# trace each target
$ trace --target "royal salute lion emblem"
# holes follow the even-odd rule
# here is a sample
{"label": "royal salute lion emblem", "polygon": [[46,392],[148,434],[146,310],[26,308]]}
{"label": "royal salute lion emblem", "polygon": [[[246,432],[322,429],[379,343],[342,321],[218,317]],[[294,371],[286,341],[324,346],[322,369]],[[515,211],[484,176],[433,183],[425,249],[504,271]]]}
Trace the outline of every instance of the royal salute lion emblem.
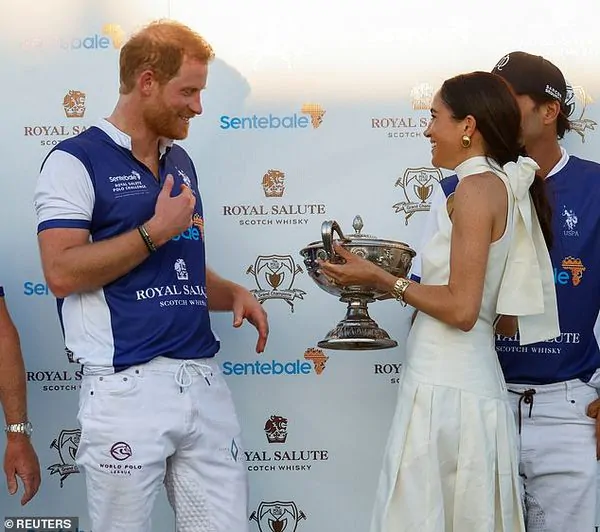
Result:
{"label": "royal salute lion emblem", "polygon": [[285,176],[284,172],[270,168],[263,177],[262,182],[262,186],[266,197],[282,197],[285,190]]}
{"label": "royal salute lion emblem", "polygon": [[264,429],[269,443],[285,443],[287,436],[287,426],[288,422],[287,418],[281,416],[273,415],[266,421]]}
{"label": "royal salute lion emblem", "polygon": [[86,106],[86,94],[83,92],[75,90],[69,90],[63,100],[63,107],[67,118],[80,118],[84,117]]}

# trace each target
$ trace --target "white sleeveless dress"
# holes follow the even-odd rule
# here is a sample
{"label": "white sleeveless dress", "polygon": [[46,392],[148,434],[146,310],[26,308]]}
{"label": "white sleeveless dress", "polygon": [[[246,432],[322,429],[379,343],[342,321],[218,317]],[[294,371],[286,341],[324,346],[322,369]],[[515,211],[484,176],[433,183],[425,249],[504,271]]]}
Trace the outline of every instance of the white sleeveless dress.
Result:
{"label": "white sleeveless dress", "polygon": [[[500,168],[483,157],[473,157],[456,168],[457,178],[492,170],[506,185],[508,196],[508,213],[505,233],[490,248],[480,315],[472,330],[466,333],[419,312],[409,334],[399,388],[398,401],[385,454],[370,532],[524,532],[518,476],[517,446],[515,422],[507,397],[506,387],[494,346],[493,322],[498,314],[518,316],[521,344],[557,337],[559,330],[551,262],[529,194],[529,187],[539,166],[528,157]],[[444,205],[437,214],[437,232],[422,250],[422,284],[443,285],[448,284],[452,223]]]}

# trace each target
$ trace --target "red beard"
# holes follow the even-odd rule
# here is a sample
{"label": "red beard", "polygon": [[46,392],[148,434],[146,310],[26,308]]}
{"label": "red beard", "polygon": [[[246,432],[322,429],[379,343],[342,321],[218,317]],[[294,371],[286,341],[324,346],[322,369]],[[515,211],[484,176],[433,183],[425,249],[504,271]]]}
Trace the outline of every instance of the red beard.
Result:
{"label": "red beard", "polygon": [[167,108],[164,104],[151,105],[144,113],[144,118],[147,125],[157,136],[175,140],[184,140],[188,135],[189,124],[183,121],[180,114]]}

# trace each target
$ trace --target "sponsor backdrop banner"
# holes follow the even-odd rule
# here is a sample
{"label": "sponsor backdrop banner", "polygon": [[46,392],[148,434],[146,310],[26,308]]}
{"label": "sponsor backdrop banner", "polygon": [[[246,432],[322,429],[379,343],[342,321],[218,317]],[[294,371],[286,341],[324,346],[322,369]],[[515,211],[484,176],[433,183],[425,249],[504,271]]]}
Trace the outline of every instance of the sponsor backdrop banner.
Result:
{"label": "sponsor backdrop banner", "polygon": [[[445,173],[431,167],[429,144],[423,134],[428,121],[430,99],[443,80],[461,72],[490,69],[508,51],[520,49],[544,55],[560,66],[571,84],[575,129],[563,142],[571,153],[595,160],[600,143],[597,135],[599,82],[600,42],[594,18],[586,16],[593,2],[577,1],[568,9],[551,9],[542,2],[509,0],[485,10],[470,0],[450,4],[432,0],[400,6],[392,0],[365,2],[333,0],[326,6],[313,0],[298,3],[231,0],[201,4],[187,0],[102,1],[52,0],[27,11],[15,2],[4,5],[0,36],[3,117],[0,282],[20,333],[27,369],[29,410],[44,478],[38,496],[25,508],[0,488],[1,515],[79,515],[80,531],[90,532],[83,478],[73,461],[80,435],[76,419],[81,367],[69,359],[62,340],[54,299],[45,284],[38,255],[32,196],[41,161],[53,146],[110,113],[117,99],[119,49],[129,34],[153,18],[176,18],[204,34],[217,51],[204,98],[204,115],[194,120],[185,144],[199,172],[205,215],[204,233],[211,268],[253,291],[270,315],[271,335],[265,354],[254,354],[255,332],[249,325],[234,331],[230,314],[213,315],[214,327],[223,341],[218,359],[232,389],[243,428],[243,447],[231,452],[247,464],[251,487],[248,519],[253,532],[321,532],[325,530],[364,532],[368,526],[383,450],[394,407],[410,312],[392,300],[369,304],[370,314],[399,344],[389,350],[353,352],[318,349],[317,342],[344,317],[345,305],[319,288],[309,277],[299,250],[320,238],[321,222],[336,219],[346,233],[352,234],[354,216],[361,215],[365,233],[418,246],[434,190]],[[155,531],[174,531],[173,516],[163,495],[153,513]],[[125,468],[136,452],[115,433],[115,463]],[[577,214],[564,207],[565,230],[577,231]],[[556,282],[571,282],[568,263]],[[202,233],[193,230],[183,237],[198,238]]]}

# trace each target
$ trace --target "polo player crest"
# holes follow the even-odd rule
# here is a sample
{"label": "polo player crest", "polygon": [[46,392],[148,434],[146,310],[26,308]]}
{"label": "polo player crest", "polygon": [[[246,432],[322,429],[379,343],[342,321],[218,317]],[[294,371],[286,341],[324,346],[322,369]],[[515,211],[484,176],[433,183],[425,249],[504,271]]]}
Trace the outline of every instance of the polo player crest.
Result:
{"label": "polo player crest", "polygon": [[75,463],[75,457],[80,441],[81,429],[71,429],[69,430],[62,430],[57,438],[54,439],[50,447],[57,450],[60,462],[52,465],[46,469],[50,471],[50,475],[59,474],[60,478],[60,487],[62,488],[65,480],[70,474],[79,473],[78,467]]}
{"label": "polo player crest", "polygon": [[292,288],[296,275],[303,272],[302,268],[298,265],[296,265],[291,255],[274,255],[262,256],[257,257],[255,264],[248,267],[246,273],[254,276],[256,284],[258,288],[251,291],[260,303],[268,299],[281,299],[290,305],[292,313],[294,310],[293,299],[302,299],[306,292],[300,289]]}
{"label": "polo player crest", "polygon": [[434,168],[418,167],[420,168],[409,168],[404,172],[403,176],[397,179],[395,186],[402,188],[405,200],[392,205],[396,213],[405,212],[405,224],[408,225],[409,220],[414,213],[422,211],[429,211],[431,206],[431,197],[435,188],[443,178],[441,170]]}
{"label": "polo player crest", "polygon": [[259,532],[295,532],[300,521],[307,518],[302,511],[299,511],[295,503],[291,502],[271,501],[273,502],[261,502],[257,510],[252,513],[249,520],[258,522]]}

